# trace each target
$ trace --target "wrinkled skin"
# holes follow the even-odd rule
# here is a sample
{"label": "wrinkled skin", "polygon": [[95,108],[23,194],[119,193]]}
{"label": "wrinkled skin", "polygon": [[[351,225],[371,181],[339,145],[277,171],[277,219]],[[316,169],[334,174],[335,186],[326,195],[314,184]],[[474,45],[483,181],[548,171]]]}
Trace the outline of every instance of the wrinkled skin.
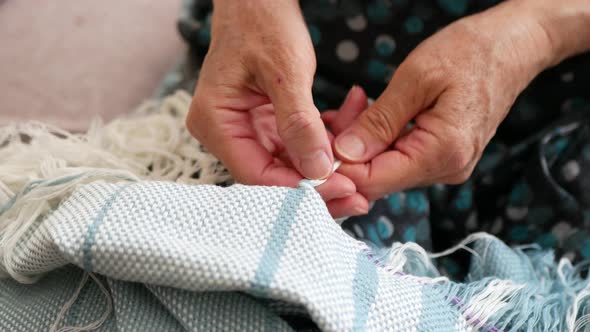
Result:
{"label": "wrinkled skin", "polygon": [[[444,28],[420,44],[399,67],[382,95],[369,107],[363,90],[354,86],[339,111],[329,111],[320,116],[313,103],[311,89],[316,66],[314,50],[296,0],[264,0],[248,1],[216,0],[213,17],[211,46],[203,64],[187,123],[190,132],[224,163],[239,182],[251,184],[294,186],[303,178],[329,178],[318,190],[334,217],[357,215],[367,212],[368,202],[392,192],[435,183],[459,184],[469,177],[486,146],[517,97],[537,74],[567,57],[590,49],[590,6],[587,0],[569,0],[567,5],[549,0],[514,0],[505,2],[482,13],[464,18]],[[346,162],[335,174],[331,173],[334,156]]]}

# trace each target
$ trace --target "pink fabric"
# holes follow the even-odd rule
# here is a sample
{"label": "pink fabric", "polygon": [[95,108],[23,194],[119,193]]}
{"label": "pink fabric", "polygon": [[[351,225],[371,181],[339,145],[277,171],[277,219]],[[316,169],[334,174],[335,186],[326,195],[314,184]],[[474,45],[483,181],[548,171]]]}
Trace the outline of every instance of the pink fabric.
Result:
{"label": "pink fabric", "polygon": [[27,119],[34,119],[55,124],[70,130],[84,130],[95,114],[107,119],[134,108],[144,99],[151,96],[167,71],[172,68],[183,52],[183,45],[176,31],[176,20],[179,13],[180,1],[112,0],[90,1],[80,0],[40,1],[28,0],[0,1],[0,124]]}

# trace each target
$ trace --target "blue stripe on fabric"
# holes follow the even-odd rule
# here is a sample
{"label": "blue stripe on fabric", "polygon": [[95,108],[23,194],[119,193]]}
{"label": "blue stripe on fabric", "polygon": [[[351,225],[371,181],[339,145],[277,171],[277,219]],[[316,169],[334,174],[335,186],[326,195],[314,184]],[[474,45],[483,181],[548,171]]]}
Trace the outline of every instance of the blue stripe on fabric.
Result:
{"label": "blue stripe on fabric", "polygon": [[355,275],[353,281],[353,297],[355,312],[352,331],[364,331],[365,329],[370,308],[374,301],[379,285],[379,280],[377,272],[377,266],[368,259],[365,252],[362,251],[357,254],[357,265]]}
{"label": "blue stripe on fabric", "polygon": [[58,179],[48,182],[44,185],[48,186],[52,186],[64,184],[78,179],[87,174],[85,173],[79,173],[81,174],[72,175],[68,176]]}
{"label": "blue stripe on fabric", "polygon": [[36,180],[29,183],[22,189],[21,193],[18,193],[11,198],[7,203],[0,207],[0,215],[4,213],[13,206],[19,196],[28,194],[31,190],[38,186],[43,184],[47,186],[51,186],[63,184],[77,179],[81,177],[84,173],[76,175],[68,176],[63,178],[54,180],[50,182],[46,182],[45,180]]}
{"label": "blue stripe on fabric", "polygon": [[7,203],[0,207],[0,215],[2,214],[12,207],[16,201],[17,197],[17,195],[16,195],[12,197]]}
{"label": "blue stripe on fabric", "polygon": [[[416,331],[455,331],[459,321],[465,319],[460,315],[459,311],[451,307],[448,300],[445,300],[441,294],[443,291],[435,289],[439,286],[435,284],[436,285],[423,285],[420,287],[421,297],[421,310],[419,319],[417,320],[418,324]],[[437,317],[437,319],[432,319],[432,317]]]}
{"label": "blue stripe on fabric", "polygon": [[95,242],[95,236],[107,213],[110,209],[115,200],[117,199],[124,190],[128,188],[132,184],[126,184],[120,188],[115,191],[106,201],[98,213],[93,223],[89,225],[84,241],[82,248],[83,254],[83,266],[86,271],[91,272],[93,268],[92,263],[92,256],[91,249]]}
{"label": "blue stripe on fabric", "polygon": [[277,270],[288,238],[291,227],[294,222],[297,211],[302,200],[305,195],[305,190],[299,189],[290,189],[287,193],[285,198],[281,206],[277,217],[273,224],[270,237],[265,247],[254,277],[251,283],[253,293],[259,296],[263,296],[267,294],[268,287],[272,281]]}

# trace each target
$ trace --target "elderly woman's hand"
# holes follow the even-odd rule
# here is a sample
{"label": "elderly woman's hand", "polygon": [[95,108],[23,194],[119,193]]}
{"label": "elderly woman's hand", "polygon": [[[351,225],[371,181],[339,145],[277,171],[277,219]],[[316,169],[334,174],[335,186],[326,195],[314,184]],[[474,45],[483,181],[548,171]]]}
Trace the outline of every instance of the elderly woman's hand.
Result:
{"label": "elderly woman's hand", "polygon": [[[187,121],[187,128],[207,149],[221,160],[238,182],[247,184],[266,185],[295,186],[304,177],[317,179],[327,177],[332,173],[333,157],[329,135],[313,102],[311,90],[316,63],[314,51],[309,34],[296,0],[265,0],[251,1],[219,0],[214,2],[214,11],[212,19],[212,35],[209,51],[204,61]],[[340,174],[334,174],[318,189],[334,217],[366,213],[369,203],[357,192],[353,181]]]}
{"label": "elderly woman's hand", "polygon": [[537,74],[560,59],[550,31],[538,20],[546,13],[524,1],[508,1],[490,10],[458,21],[441,30],[416,48],[398,68],[386,90],[367,110],[337,131],[334,145],[337,156],[348,162],[338,171],[354,181],[358,190],[370,200],[378,198],[386,194],[412,187],[441,183],[455,184],[465,181],[470,175],[484,148],[493,136],[516,98]]}

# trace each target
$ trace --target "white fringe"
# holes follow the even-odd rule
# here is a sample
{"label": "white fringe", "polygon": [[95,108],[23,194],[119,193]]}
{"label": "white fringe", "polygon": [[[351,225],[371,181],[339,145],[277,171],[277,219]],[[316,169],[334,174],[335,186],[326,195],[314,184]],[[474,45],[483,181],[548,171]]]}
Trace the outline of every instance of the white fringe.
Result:
{"label": "white fringe", "polygon": [[195,184],[211,184],[231,181],[230,175],[214,156],[206,152],[199,142],[192,138],[185,128],[185,120],[192,97],[182,90],[160,101],[149,101],[140,106],[135,113],[117,119],[105,125],[95,120],[86,134],[76,135],[52,126],[34,122],[10,125],[0,128],[0,217],[0,277],[11,276],[18,281],[28,283],[34,282],[37,278],[16,273],[13,259],[19,243],[32,229],[39,217],[46,214],[75,189],[79,185],[99,180],[114,182],[145,179],[174,181]]}
{"label": "white fringe", "polygon": [[[149,101],[140,106],[135,113],[115,120],[105,125],[96,120],[87,133],[80,135],[71,134],[58,128],[36,123],[13,125],[0,128],[0,240],[0,277],[9,276],[23,283],[33,283],[37,278],[16,273],[14,258],[19,244],[40,222],[39,217],[45,215],[80,185],[99,180],[113,182],[145,179],[175,181],[196,184],[226,183],[232,179],[223,166],[198,143],[185,129],[184,123],[191,99],[189,94],[181,91],[160,101]],[[450,300],[458,291],[463,299],[469,300],[460,307],[465,319],[473,328],[480,328],[487,324],[501,324],[501,330],[509,325],[514,329],[539,323],[543,326],[560,326],[561,312],[565,317],[568,331],[588,330],[590,314],[585,307],[590,299],[588,280],[579,278],[579,267],[574,267],[565,259],[556,268],[541,260],[537,261],[537,272],[544,288],[556,283],[564,288],[564,297],[560,301],[554,294],[539,302],[531,300],[537,298],[536,290],[507,280],[491,280],[483,286],[463,288],[439,275],[431,260],[463,249],[472,253],[485,265],[486,248],[481,256],[466,245],[492,235],[477,233],[470,236],[453,248],[437,254],[429,254],[416,244],[397,244],[392,247],[385,262],[391,272],[409,272],[423,283],[438,284]],[[57,330],[60,322],[86,282],[89,275],[85,275],[71,300],[65,304],[52,327],[54,331],[83,331],[97,328],[106,320],[111,310],[110,296],[99,280],[95,279],[107,297],[109,308],[97,321],[81,327],[63,327]]]}

